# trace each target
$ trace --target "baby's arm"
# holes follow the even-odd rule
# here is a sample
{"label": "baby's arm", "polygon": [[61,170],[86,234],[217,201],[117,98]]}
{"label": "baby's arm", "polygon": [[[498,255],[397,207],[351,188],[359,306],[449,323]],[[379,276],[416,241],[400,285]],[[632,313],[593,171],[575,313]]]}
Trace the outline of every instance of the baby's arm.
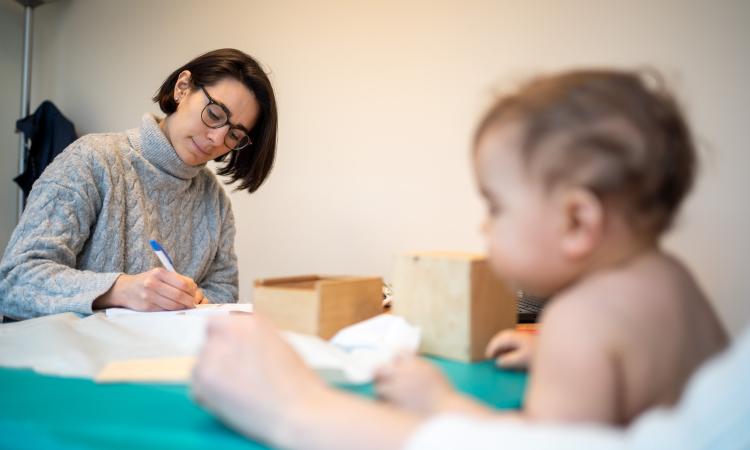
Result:
{"label": "baby's arm", "polygon": [[531,373],[524,405],[524,415],[531,419],[558,421],[595,422],[616,423],[620,418],[618,414],[622,407],[623,388],[612,341],[612,318],[578,299],[561,299],[548,307],[541,328],[538,345],[532,361],[534,369]]}
{"label": "baby's arm", "polygon": [[525,331],[518,331],[514,329],[506,329],[497,333],[492,339],[488,345],[486,351],[486,357],[495,359],[496,366],[506,369],[524,370],[529,368],[532,357],[535,350],[537,338],[535,334]]}

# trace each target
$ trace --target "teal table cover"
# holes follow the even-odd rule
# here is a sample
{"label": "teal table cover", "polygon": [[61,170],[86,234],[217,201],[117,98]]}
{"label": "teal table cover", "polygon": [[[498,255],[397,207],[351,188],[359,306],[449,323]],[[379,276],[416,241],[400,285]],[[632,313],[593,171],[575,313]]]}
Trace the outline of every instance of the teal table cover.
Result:
{"label": "teal table cover", "polygon": [[[227,428],[193,401],[186,385],[132,384],[96,384],[92,380],[41,375],[30,370],[0,368],[0,449],[119,449],[154,450],[179,449],[183,450],[266,449],[265,445],[246,438]],[[433,358],[427,358],[441,368],[458,389],[492,406],[502,409],[516,409],[520,407],[526,383],[526,373],[498,370],[490,360],[469,364]],[[372,385],[359,386],[336,386],[374,401]]]}

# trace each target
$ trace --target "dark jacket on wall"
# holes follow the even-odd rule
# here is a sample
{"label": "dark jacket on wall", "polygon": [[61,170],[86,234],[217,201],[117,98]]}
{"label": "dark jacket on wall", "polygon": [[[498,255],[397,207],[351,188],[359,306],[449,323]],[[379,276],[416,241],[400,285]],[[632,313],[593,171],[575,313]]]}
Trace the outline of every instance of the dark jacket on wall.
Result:
{"label": "dark jacket on wall", "polygon": [[24,192],[24,199],[28,196],[35,181],[42,173],[49,163],[70,144],[77,139],[74,124],[67,119],[51,101],[44,101],[33,114],[16,122],[16,129],[24,134],[25,138],[31,140],[31,146],[25,157],[25,171],[14,179]]}

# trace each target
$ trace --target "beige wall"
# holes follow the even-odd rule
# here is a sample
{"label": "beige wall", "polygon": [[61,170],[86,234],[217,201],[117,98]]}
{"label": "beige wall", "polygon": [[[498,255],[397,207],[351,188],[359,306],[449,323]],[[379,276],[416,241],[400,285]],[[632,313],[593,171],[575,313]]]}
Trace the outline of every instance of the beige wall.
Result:
{"label": "beige wall", "polygon": [[33,105],[45,98],[52,98],[83,132],[120,130],[138,125],[142,112],[155,110],[148,100],[169,71],[202,51],[232,45],[255,55],[267,65],[277,90],[281,117],[278,162],[272,176],[256,195],[232,194],[239,231],[236,244],[240,262],[242,300],[250,300],[253,278],[314,272],[389,275],[393,254],[414,249],[483,249],[478,227],[483,212],[469,171],[468,146],[473,126],[493,91],[537,72],[581,65],[655,66],[663,71],[679,93],[704,147],[704,165],[701,178],[676,231],[667,238],[668,247],[685,258],[713,297],[726,323],[735,333],[750,316],[750,238],[750,203],[742,195],[750,191],[747,112],[750,94],[745,85],[750,78],[750,2],[741,1],[501,1],[233,1],[132,1],[62,0],[39,9]]}
{"label": "beige wall", "polygon": [[9,0],[0,0],[0,64],[0,255],[3,253],[16,222],[17,186],[12,180],[18,172],[18,135],[14,133],[15,127],[15,121],[19,118],[22,60],[23,9],[20,5]]}

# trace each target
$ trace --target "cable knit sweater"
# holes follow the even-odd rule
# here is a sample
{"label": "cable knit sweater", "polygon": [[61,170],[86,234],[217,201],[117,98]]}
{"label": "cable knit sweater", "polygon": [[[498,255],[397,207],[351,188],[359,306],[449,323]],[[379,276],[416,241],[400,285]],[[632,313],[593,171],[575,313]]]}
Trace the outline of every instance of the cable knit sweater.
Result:
{"label": "cable knit sweater", "polygon": [[54,160],[34,185],[25,210],[0,263],[0,313],[13,318],[26,318],[63,312],[92,313],[92,302],[110,288],[121,273],[136,274],[161,266],[149,244],[150,239],[157,239],[169,253],[178,272],[195,280],[212,303],[236,302],[238,292],[238,270],[233,246],[235,231],[230,202],[215,176],[204,166],[189,166],[180,159],[160,129],[156,117],[146,113],[139,128],[120,133],[86,135],[72,144]]}

